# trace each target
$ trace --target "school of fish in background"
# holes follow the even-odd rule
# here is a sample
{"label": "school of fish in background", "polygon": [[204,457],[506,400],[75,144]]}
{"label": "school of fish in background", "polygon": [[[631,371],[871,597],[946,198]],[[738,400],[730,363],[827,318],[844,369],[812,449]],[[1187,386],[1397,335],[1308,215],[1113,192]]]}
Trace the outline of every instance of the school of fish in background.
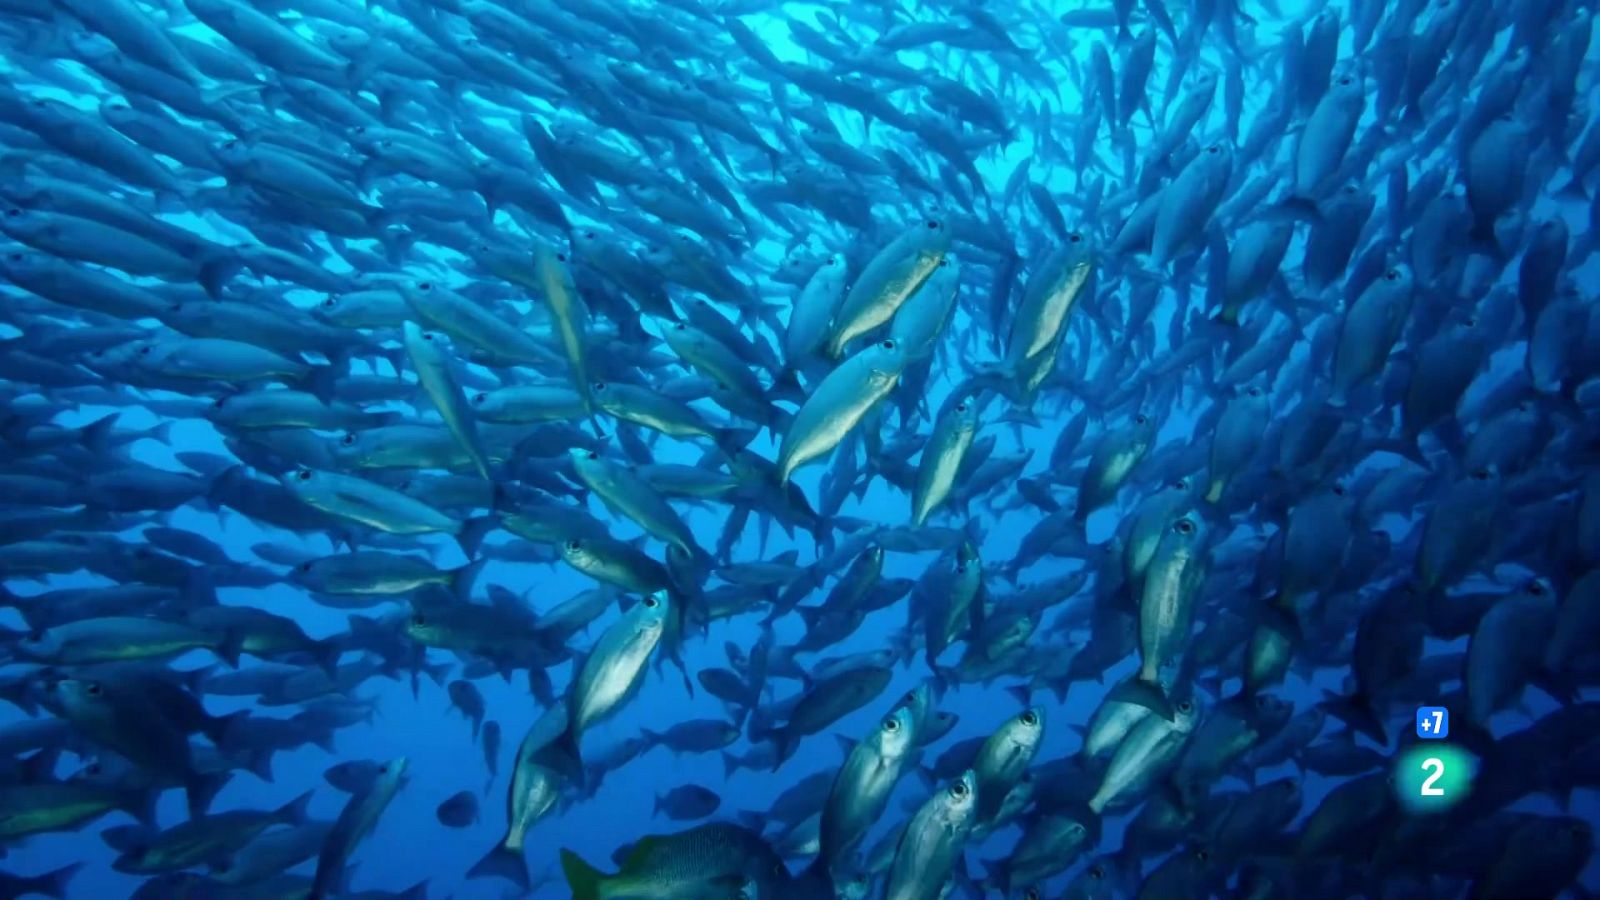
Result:
{"label": "school of fish in background", "polygon": [[[429,885],[386,884],[384,858],[428,848],[383,841],[394,799],[427,788],[444,797],[427,829],[484,828],[483,856],[469,871],[438,872],[461,896],[771,898],[1551,897],[1595,888],[1590,790],[1600,787],[1600,108],[1585,0],[1114,0],[1108,7],[975,0],[0,0],[0,896],[103,896],[80,866],[110,867],[137,898],[413,898]],[[717,761],[777,786],[753,811],[714,779],[675,783],[660,769],[652,819],[622,818],[581,853],[561,825],[604,781],[652,751]],[[1415,813],[1396,791],[1397,755],[1414,743],[1417,705],[1451,710],[1451,740],[1477,761],[1472,793],[1445,812]],[[443,690],[483,752],[448,773],[408,768],[406,741],[464,727],[411,696]],[[655,731],[628,724],[639,709],[714,698],[723,713]],[[47,833],[83,831],[81,860],[43,872],[29,846]],[[394,753],[383,760],[340,753],[339,740],[378,728]],[[285,779],[273,761],[322,754],[326,778]],[[216,801],[226,784],[280,799],[251,806]]]}

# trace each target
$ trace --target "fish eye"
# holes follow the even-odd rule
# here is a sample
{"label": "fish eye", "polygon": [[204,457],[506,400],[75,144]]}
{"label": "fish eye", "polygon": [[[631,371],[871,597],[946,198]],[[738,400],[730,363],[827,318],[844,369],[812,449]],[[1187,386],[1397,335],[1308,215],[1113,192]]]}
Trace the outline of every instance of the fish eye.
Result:
{"label": "fish eye", "polygon": [[557,252],[556,257],[557,261],[563,263],[567,262],[567,256],[565,253],[561,253]]}
{"label": "fish eye", "polygon": [[1106,872],[1103,866],[1097,865],[1088,870],[1088,875],[1095,880],[1103,880],[1106,876]]}
{"label": "fish eye", "polygon": [[1346,495],[1347,491],[1345,487],[1341,485],[1334,485],[1331,490],[1334,495],[1342,497]]}
{"label": "fish eye", "polygon": [[487,393],[480,392],[473,396],[472,401],[475,404],[481,404],[487,400]]}
{"label": "fish eye", "polygon": [[1465,321],[1465,325],[1470,328],[1471,327],[1476,327],[1478,323],[1478,320],[1476,316],[1471,316],[1473,317],[1468,317]]}
{"label": "fish eye", "polygon": [[378,767],[377,772],[384,775],[388,774],[390,768],[388,764],[385,764]]}
{"label": "fish eye", "polygon": [[577,539],[571,539],[566,542],[565,547],[567,551],[575,552],[581,549],[582,545],[581,541]]}
{"label": "fish eye", "polygon": [[1482,482],[1490,480],[1490,474],[1488,470],[1484,469],[1480,469],[1472,474],[1472,479]]}
{"label": "fish eye", "polygon": [[958,404],[955,411],[963,413],[967,411],[967,404],[963,402]]}
{"label": "fish eye", "polygon": [[603,381],[599,381],[594,383],[592,390],[596,393],[604,392],[607,388],[607,383]]}
{"label": "fish eye", "polygon": [[1021,715],[1020,719],[1023,724],[1030,727],[1036,726],[1039,722],[1039,716],[1034,710],[1028,710]]}
{"label": "fish eye", "polygon": [[1207,153],[1214,155],[1220,153],[1220,145],[1213,145],[1207,148]]}
{"label": "fish eye", "polygon": [[1348,76],[1343,76],[1339,81],[1340,86],[1348,86],[1352,83],[1353,79]]}
{"label": "fish eye", "polygon": [[885,719],[882,727],[887,731],[893,733],[898,731],[900,727],[898,719],[891,717]]}
{"label": "fish eye", "polygon": [[1186,700],[1181,702],[1177,705],[1177,711],[1181,713],[1187,714],[1193,710],[1193,705],[1191,701]]}
{"label": "fish eye", "polygon": [[1205,862],[1209,860],[1210,854],[1208,850],[1202,848],[1196,851],[1195,856],[1196,859],[1201,862]]}
{"label": "fish eye", "polygon": [[432,291],[433,286],[431,282],[424,281],[417,285],[418,290],[425,292]]}
{"label": "fish eye", "polygon": [[13,218],[21,216],[22,212],[20,209],[13,207],[7,209],[5,215],[9,218]]}
{"label": "fish eye", "polygon": [[97,682],[90,682],[86,687],[86,693],[90,696],[99,696],[102,694],[103,690],[102,686]]}
{"label": "fish eye", "polygon": [[929,230],[938,230],[940,226],[939,220],[931,219],[927,221],[926,225]]}
{"label": "fish eye", "polygon": [[341,444],[344,446],[353,446],[356,442],[356,435],[353,433],[346,433],[341,439]]}
{"label": "fish eye", "polygon": [[1069,241],[1072,243],[1080,243],[1083,239],[1081,233],[1075,232],[1069,235]]}
{"label": "fish eye", "polygon": [[300,481],[308,481],[312,479],[312,474],[309,470],[301,469],[296,476]]}
{"label": "fish eye", "polygon": [[1252,388],[1248,390],[1248,395],[1252,397],[1258,397],[1262,396],[1262,391],[1258,388]]}
{"label": "fish eye", "polygon": [[1149,420],[1147,416],[1141,414],[1135,416],[1134,423],[1141,426],[1147,424]]}
{"label": "fish eye", "polygon": [[680,331],[686,331],[687,327],[685,323],[677,322],[674,326],[675,330]]}
{"label": "fish eye", "polygon": [[597,237],[597,233],[591,230],[583,233],[584,238],[593,239]]}
{"label": "fish eye", "polygon": [[595,451],[590,451],[586,453],[586,458],[590,460],[599,460],[599,454]]}
{"label": "fish eye", "polygon": [[968,789],[965,783],[960,781],[953,783],[950,789],[951,795],[958,799],[963,798],[968,794]]}
{"label": "fish eye", "polygon": [[143,345],[138,352],[140,356],[148,356],[152,352],[153,348],[151,345]]}
{"label": "fish eye", "polygon": [[331,295],[325,299],[321,305],[325,308],[331,308],[336,305],[337,299]]}
{"label": "fish eye", "polygon": [[216,409],[221,409],[227,403],[227,398],[223,397],[224,398],[218,398],[214,400],[212,406]]}
{"label": "fish eye", "polygon": [[1536,597],[1540,597],[1545,595],[1546,591],[1542,583],[1535,581],[1530,583],[1527,589],[1529,594]]}
{"label": "fish eye", "polygon": [[1178,479],[1170,485],[1172,489],[1179,490],[1187,490],[1190,486],[1187,479]]}
{"label": "fish eye", "polygon": [[654,595],[647,595],[642,601],[645,607],[649,609],[654,609],[658,607],[659,602]]}
{"label": "fish eye", "polygon": [[886,339],[879,344],[884,350],[894,350],[896,347],[896,342],[891,339]]}
{"label": "fish eye", "polygon": [[1194,533],[1196,528],[1195,524],[1188,518],[1184,518],[1179,520],[1175,523],[1174,528],[1179,534],[1186,535],[1190,535]]}
{"label": "fish eye", "polygon": [[295,567],[298,572],[306,573],[310,571],[314,561],[306,561]]}
{"label": "fish eye", "polygon": [[1385,279],[1391,282],[1398,281],[1400,277],[1398,270],[1390,269],[1385,274]]}
{"label": "fish eye", "polygon": [[419,613],[412,616],[411,620],[411,624],[417,626],[426,626],[428,621],[426,616],[420,613]]}
{"label": "fish eye", "polygon": [[425,332],[421,335],[423,340],[431,342],[434,340],[434,335],[430,332]]}

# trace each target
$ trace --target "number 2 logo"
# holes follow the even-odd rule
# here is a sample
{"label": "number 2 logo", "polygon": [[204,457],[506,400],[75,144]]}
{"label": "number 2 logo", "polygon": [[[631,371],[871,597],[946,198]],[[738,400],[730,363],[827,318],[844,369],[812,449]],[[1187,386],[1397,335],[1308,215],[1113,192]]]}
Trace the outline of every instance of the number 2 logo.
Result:
{"label": "number 2 logo", "polygon": [[1444,763],[1440,758],[1427,758],[1421,763],[1421,768],[1432,773],[1422,783],[1420,789],[1420,796],[1443,796],[1446,791],[1433,785],[1444,775],[1445,769]]}

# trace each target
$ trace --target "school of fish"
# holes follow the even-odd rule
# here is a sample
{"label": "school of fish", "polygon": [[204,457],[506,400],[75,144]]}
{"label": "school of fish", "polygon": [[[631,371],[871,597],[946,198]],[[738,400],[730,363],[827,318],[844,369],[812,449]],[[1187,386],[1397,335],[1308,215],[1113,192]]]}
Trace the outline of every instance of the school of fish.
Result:
{"label": "school of fish", "polygon": [[[1110,6],[1020,0],[0,0],[0,851],[0,897],[83,897],[81,865],[110,866],[141,900],[428,898],[430,886],[385,884],[382,832],[386,811],[417,777],[401,738],[387,760],[338,756],[335,737],[374,722],[373,684],[444,690],[484,753],[440,786],[436,828],[504,828],[469,871],[440,872],[467,895],[730,900],[1018,898],[1512,898],[1590,896],[1600,752],[1600,264],[1600,97],[1589,0],[1110,0]],[[660,748],[781,782],[769,807],[739,812],[721,783],[659,783],[653,822],[618,821],[611,861],[569,848],[560,821],[611,773]],[[1404,795],[1417,706],[1448,709],[1451,741],[1476,767],[1470,793],[1444,811],[1416,810]],[[214,802],[225,784],[274,780],[273,757],[331,752],[324,780],[280,785],[295,799],[251,809]],[[710,695],[726,713],[655,731],[626,725],[634,707]],[[29,861],[30,838],[85,829],[83,860],[43,872]],[[349,624],[308,633],[288,594]],[[516,685],[521,710],[484,700],[494,683]],[[228,519],[265,535],[247,547],[223,538]],[[440,715],[388,699],[386,722]],[[557,573],[590,586],[570,596],[543,587]],[[156,815],[170,790],[187,814]],[[336,818],[307,813],[331,794]]]}

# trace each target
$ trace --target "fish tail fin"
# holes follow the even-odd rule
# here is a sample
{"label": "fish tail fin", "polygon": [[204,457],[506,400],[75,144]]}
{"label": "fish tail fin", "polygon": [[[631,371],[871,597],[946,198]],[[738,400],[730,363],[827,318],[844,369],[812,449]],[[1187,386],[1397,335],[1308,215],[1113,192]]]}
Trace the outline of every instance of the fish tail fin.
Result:
{"label": "fish tail fin", "polygon": [[338,365],[331,363],[324,365],[310,366],[304,377],[300,379],[302,389],[326,403],[332,404],[336,399],[339,380],[348,372],[348,364]]}
{"label": "fish tail fin", "polygon": [[1388,451],[1417,464],[1425,470],[1434,471],[1434,463],[1428,459],[1421,448],[1419,436],[1413,434],[1380,442],[1379,449]]}
{"label": "fish tail fin", "polygon": [[800,380],[798,368],[789,366],[778,372],[771,387],[767,393],[769,400],[776,399],[803,400],[806,395],[804,388]]}
{"label": "fish tail fin", "polygon": [[643,743],[639,751],[640,756],[641,755],[661,744],[663,739],[660,733],[647,728],[640,728],[640,736]]}
{"label": "fish tail fin", "polygon": [[772,739],[778,749],[771,771],[777,772],[797,751],[799,743],[799,737],[794,734],[786,727],[772,734]]}
{"label": "fish tail fin", "polygon": [[205,815],[216,795],[231,778],[231,773],[227,772],[196,774],[186,785],[189,813],[191,818],[199,818]]}
{"label": "fish tail fin", "polygon": [[960,684],[961,680],[959,671],[953,667],[945,666],[935,666],[931,668],[933,685],[936,693],[941,696]]}
{"label": "fish tail fin", "polygon": [[156,802],[160,792],[148,790],[136,789],[123,792],[118,797],[117,806],[131,815],[138,821],[146,825],[154,825],[156,821]]}
{"label": "fish tail fin", "polygon": [[469,519],[463,523],[461,530],[457,535],[457,541],[464,555],[471,559],[476,558],[484,538],[498,526],[498,516],[488,515]]}
{"label": "fish tail fin", "polygon": [[120,416],[120,412],[114,412],[101,417],[79,429],[79,443],[97,457],[102,456],[107,449],[109,439]]}
{"label": "fish tail fin", "polygon": [[712,435],[713,442],[725,453],[732,456],[737,454],[744,449],[760,435],[760,428],[753,429],[737,427],[717,428]]}
{"label": "fish tail fin", "polygon": [[329,638],[316,642],[312,654],[313,659],[319,668],[331,677],[335,676],[344,650],[343,642],[335,638]]}
{"label": "fish tail fin", "polygon": [[1164,688],[1156,681],[1146,679],[1141,676],[1124,681],[1108,693],[1106,700],[1135,704],[1146,708],[1170,722],[1176,720],[1176,711]]}
{"label": "fish tail fin", "polygon": [[274,812],[274,817],[279,823],[287,825],[299,825],[307,822],[309,803],[315,791],[308,790]]}
{"label": "fish tail fin", "polygon": [[1319,225],[1324,219],[1323,213],[1315,200],[1300,196],[1290,196],[1281,201],[1268,212],[1269,217],[1280,218],[1306,222]]}
{"label": "fish tail fin", "polygon": [[1546,669],[1542,669],[1530,676],[1529,682],[1540,690],[1546,693],[1563,704],[1569,706],[1577,702],[1578,688],[1569,677],[1563,674]]}
{"label": "fish tail fin", "polygon": [[249,753],[247,767],[250,771],[264,782],[272,784],[275,780],[272,765],[273,756],[276,748],[268,747],[254,750]]}
{"label": "fish tail fin", "polygon": [[467,878],[501,877],[513,882],[525,891],[530,889],[531,882],[524,853],[501,842],[496,844],[486,855],[468,870]]}
{"label": "fish tail fin", "polygon": [[1318,704],[1319,708],[1338,719],[1351,730],[1369,737],[1381,745],[1387,745],[1387,736],[1384,724],[1373,707],[1371,700],[1364,693],[1358,692],[1348,696],[1330,694],[1329,698]]}
{"label": "fish tail fin", "polygon": [[223,660],[229,667],[235,669],[239,667],[243,641],[245,636],[241,632],[229,631],[213,649],[217,656]]}
{"label": "fish tail fin", "polygon": [[601,884],[605,876],[571,850],[563,848],[560,853],[561,866],[574,900],[600,900],[600,892]]}
{"label": "fish tail fin", "polygon": [[1486,256],[1497,261],[1507,260],[1507,254],[1500,242],[1496,231],[1494,218],[1475,217],[1469,234],[1468,249],[1470,253]]}
{"label": "fish tail fin", "polygon": [[1214,328],[1230,334],[1236,331],[1239,325],[1239,315],[1241,311],[1241,304],[1225,304],[1216,314],[1209,319],[1209,324]]}
{"label": "fish tail fin", "polygon": [[212,255],[201,264],[196,279],[208,295],[214,299],[220,299],[224,288],[243,267],[243,261],[236,248],[226,248]]}
{"label": "fish tail fin", "polygon": [[230,737],[236,727],[250,716],[250,710],[241,710],[224,715],[208,717],[202,724],[201,729],[208,739],[220,748],[228,744]]}
{"label": "fish tail fin", "polygon": [[585,772],[579,742],[579,733],[570,726],[548,746],[548,760],[551,765],[564,773],[576,784],[583,786]]}
{"label": "fish tail fin", "polygon": [[1573,175],[1565,185],[1555,191],[1555,196],[1559,199],[1586,203],[1589,199],[1588,193],[1579,177]]}
{"label": "fish tail fin", "polygon": [[453,596],[458,600],[464,602],[470,598],[475,582],[488,562],[488,558],[481,558],[451,571],[450,582],[450,589]]}
{"label": "fish tail fin", "polygon": [[217,105],[231,98],[254,93],[260,93],[268,86],[260,82],[236,82],[224,84],[213,83],[200,89],[200,95],[205,105],[210,106]]}
{"label": "fish tail fin", "polygon": [[23,879],[19,896],[35,893],[60,900],[66,896],[67,885],[84,863],[75,862],[34,877]]}

